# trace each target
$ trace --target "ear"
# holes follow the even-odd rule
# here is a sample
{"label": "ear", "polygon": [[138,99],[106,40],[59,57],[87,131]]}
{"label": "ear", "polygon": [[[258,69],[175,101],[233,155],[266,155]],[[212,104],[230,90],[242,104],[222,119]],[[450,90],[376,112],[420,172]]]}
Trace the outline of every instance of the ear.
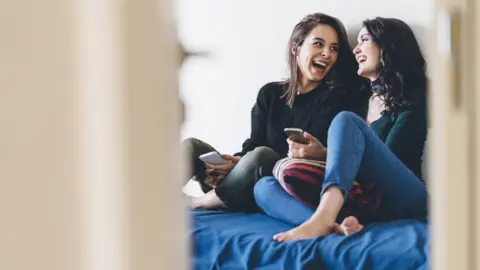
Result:
{"label": "ear", "polygon": [[291,51],[292,55],[296,56],[297,55],[299,46],[298,47],[296,43],[293,43],[291,47]]}

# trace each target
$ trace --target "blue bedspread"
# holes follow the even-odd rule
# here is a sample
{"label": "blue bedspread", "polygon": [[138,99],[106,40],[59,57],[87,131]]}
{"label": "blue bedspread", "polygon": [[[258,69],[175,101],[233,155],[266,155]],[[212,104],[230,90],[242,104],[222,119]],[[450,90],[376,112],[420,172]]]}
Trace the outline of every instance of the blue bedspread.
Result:
{"label": "blue bedspread", "polygon": [[380,223],[369,225],[361,232],[347,237],[335,235],[308,240],[285,243],[277,243],[271,239],[274,234],[291,228],[290,225],[261,214],[228,213],[221,211],[198,211],[192,211],[191,236],[193,240],[192,255],[192,263],[195,269],[270,269],[274,270],[315,269],[428,269],[428,232],[426,223],[413,220],[403,220],[386,223]]}

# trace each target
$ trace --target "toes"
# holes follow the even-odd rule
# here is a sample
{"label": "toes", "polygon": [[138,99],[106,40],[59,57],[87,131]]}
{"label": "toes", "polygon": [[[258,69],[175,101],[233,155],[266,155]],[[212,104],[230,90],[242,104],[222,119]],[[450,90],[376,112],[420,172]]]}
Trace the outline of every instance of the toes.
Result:
{"label": "toes", "polygon": [[342,225],[336,224],[333,226],[333,230],[329,233],[334,233],[342,235],[343,233],[344,235],[344,231]]}
{"label": "toes", "polygon": [[357,219],[353,216],[348,216],[350,217],[345,218],[342,223],[342,225],[346,226],[347,227],[356,227],[358,224],[359,223]]}
{"label": "toes", "polygon": [[290,236],[289,238],[290,235],[288,233],[284,233],[279,239],[278,241],[281,242],[285,242],[290,240]]}
{"label": "toes", "polygon": [[357,218],[353,216],[348,216],[350,217],[345,218],[340,226],[343,232],[344,230],[346,235],[355,232],[359,230],[359,226],[361,226],[359,223]]}
{"label": "toes", "polygon": [[289,234],[285,232],[281,233],[280,233],[273,236],[273,239],[279,242],[283,242],[288,241],[289,237]]}
{"label": "toes", "polygon": [[342,233],[342,234],[347,235],[361,231],[363,229],[363,225],[356,223],[352,224],[348,224],[346,225],[342,223],[339,227]]}
{"label": "toes", "polygon": [[339,228],[340,233],[338,234],[343,235],[345,235],[346,236],[350,234],[348,227],[347,227],[344,225],[340,225]]}
{"label": "toes", "polygon": [[273,236],[273,240],[275,240],[281,242],[283,241],[283,237],[284,233],[280,233],[278,234],[277,234]]}

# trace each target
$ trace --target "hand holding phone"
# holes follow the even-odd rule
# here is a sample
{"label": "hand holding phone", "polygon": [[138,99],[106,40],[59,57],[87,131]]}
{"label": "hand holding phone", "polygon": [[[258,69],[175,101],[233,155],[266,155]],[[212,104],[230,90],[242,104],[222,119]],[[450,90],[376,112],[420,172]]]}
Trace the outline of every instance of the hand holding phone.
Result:
{"label": "hand holding phone", "polygon": [[288,138],[293,141],[297,143],[303,144],[307,144],[309,143],[307,139],[303,136],[303,130],[298,128],[285,128],[284,130],[287,137]]}
{"label": "hand holding phone", "polygon": [[206,174],[207,178],[205,179],[205,183],[213,187],[214,187],[228,175],[236,165],[242,157],[236,157],[229,155],[220,155],[218,152],[214,151],[200,156],[199,159],[205,163],[206,170]]}
{"label": "hand holding phone", "polygon": [[218,152],[214,151],[207,153],[200,156],[199,155],[199,159],[206,163],[214,165],[221,165],[225,164],[230,163],[230,161],[223,158]]}
{"label": "hand holding phone", "polygon": [[289,157],[304,159],[322,160],[326,160],[327,150],[325,146],[316,138],[307,132],[305,132],[300,129],[295,129],[285,129],[285,131],[290,140],[296,143],[296,144],[289,142]]}

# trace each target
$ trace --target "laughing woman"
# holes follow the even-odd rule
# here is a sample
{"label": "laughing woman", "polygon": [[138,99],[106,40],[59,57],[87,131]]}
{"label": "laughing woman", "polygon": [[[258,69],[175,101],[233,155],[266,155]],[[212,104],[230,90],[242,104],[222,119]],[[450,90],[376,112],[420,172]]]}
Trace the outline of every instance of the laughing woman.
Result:
{"label": "laughing woman", "polygon": [[[276,241],[285,241],[315,237],[319,235],[326,235],[336,227],[336,220],[346,201],[355,180],[361,186],[375,185],[382,194],[378,207],[373,214],[374,221],[422,217],[427,216],[427,191],[421,175],[422,154],[427,134],[426,81],[425,61],[411,28],[401,20],[386,18],[376,18],[364,21],[363,27],[358,35],[358,44],[354,50],[358,65],[358,74],[370,80],[372,93],[367,121],[349,112],[342,112],[334,118],[328,132],[328,149],[320,141],[310,136],[310,144],[304,145],[289,141],[289,148],[294,158],[305,158],[303,153],[318,153],[312,159],[326,159],[325,176],[319,185],[318,202],[316,209],[310,207],[293,197],[285,191],[274,177],[266,177],[260,180],[255,187],[255,198],[260,208],[269,215],[298,226],[292,230],[274,235]],[[349,232],[359,229],[358,222],[355,217],[349,217],[344,222]]]}

